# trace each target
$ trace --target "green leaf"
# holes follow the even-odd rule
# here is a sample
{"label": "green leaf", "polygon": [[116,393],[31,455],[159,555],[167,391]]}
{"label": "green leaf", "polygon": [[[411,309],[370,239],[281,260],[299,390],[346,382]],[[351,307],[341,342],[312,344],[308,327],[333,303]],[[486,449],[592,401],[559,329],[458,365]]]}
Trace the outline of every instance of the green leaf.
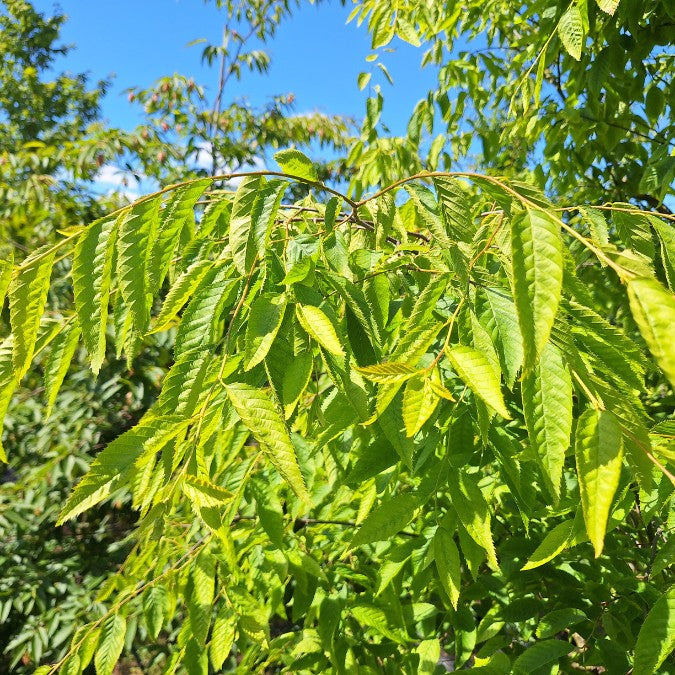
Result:
{"label": "green leaf", "polygon": [[44,364],[45,397],[47,402],[46,417],[50,415],[59,390],[69,367],[78,344],[81,330],[78,324],[71,321],[58,335],[53,341],[51,350]]}
{"label": "green leaf", "polygon": [[153,294],[158,291],[169,269],[182,232],[186,226],[193,218],[194,206],[199,198],[211,183],[211,178],[205,178],[176,188],[171,194],[166,204],[159,213],[159,218],[156,232],[151,231],[154,240],[148,256],[147,267],[147,280],[149,293]]}
{"label": "green leaf", "polygon": [[134,205],[130,211],[120,216],[117,244],[117,279],[124,303],[131,316],[135,332],[140,335],[144,334],[150,319],[151,292],[146,279],[147,273],[146,261],[149,255],[150,236],[156,226],[160,201],[160,196]]}
{"label": "green leaf", "polygon": [[640,629],[637,640],[633,663],[633,672],[637,675],[651,675],[656,672],[668,656],[675,648],[675,586],[673,586],[659,598],[649,612]]}
{"label": "green leaf", "polygon": [[581,12],[576,2],[572,2],[560,19],[557,30],[562,43],[566,50],[575,60],[580,61],[584,44],[584,27]]}
{"label": "green leaf", "polygon": [[246,344],[244,362],[244,369],[249,370],[259,364],[266,356],[278,332],[283,320],[287,301],[285,294],[279,295],[266,295],[257,296],[251,306],[246,333]]}
{"label": "green leaf", "polygon": [[103,622],[98,645],[94,661],[97,675],[111,675],[116,664],[122,652],[126,631],[126,622],[124,618],[118,614],[112,614]]}
{"label": "green leaf", "polygon": [[461,182],[454,178],[440,177],[434,177],[433,181],[437,195],[441,213],[447,232],[452,240],[457,241],[471,242],[475,228],[473,224],[471,208],[467,193]]}
{"label": "green leaf", "polygon": [[300,324],[307,334],[315,340],[325,349],[336,356],[344,356],[345,353],[335,327],[327,315],[320,309],[312,305],[306,305],[296,304],[296,314]]}
{"label": "green leaf", "polygon": [[614,14],[619,4],[620,0],[596,0],[599,8],[604,12],[610,15]]}
{"label": "green leaf", "polygon": [[73,259],[72,274],[75,304],[78,320],[82,330],[83,342],[90,356],[92,371],[97,374],[104,359],[106,347],[106,334],[113,255],[119,219],[102,218],[91,224],[80,236],[75,247]]}
{"label": "green leaf", "polygon": [[433,413],[439,401],[438,395],[434,392],[431,382],[427,377],[412,378],[408,381],[404,391],[403,400],[403,419],[408,437],[414,437]]}
{"label": "green leaf", "polygon": [[181,353],[165,377],[156,407],[156,414],[175,415],[185,419],[193,415],[203,394],[204,383],[207,376],[209,366],[213,359],[213,353],[211,349],[196,349],[192,351]]}
{"label": "green leaf", "polygon": [[7,457],[2,444],[2,430],[5,416],[11,400],[16,384],[16,380],[14,376],[12,355],[13,351],[13,335],[0,341],[0,462],[7,462]]}
{"label": "green leaf", "polygon": [[628,295],[632,314],[649,349],[671,384],[675,388],[675,349],[673,349],[673,326],[675,326],[675,295],[667,290],[655,279],[647,278],[635,278],[628,281]]}
{"label": "green leaf", "polygon": [[[244,270],[250,270],[257,260],[264,257],[268,244],[270,236],[284,193],[290,184],[284,180],[272,180],[260,186],[254,202],[252,212],[250,233],[246,244]],[[233,248],[236,263],[237,259]]]}
{"label": "green leaf", "polygon": [[211,620],[212,607],[215,594],[215,561],[213,555],[207,550],[201,550],[192,566],[189,580],[185,590],[188,613],[192,634],[197,642],[201,647],[205,646]]}
{"label": "green leaf", "polygon": [[525,650],[516,660],[513,665],[513,671],[514,675],[530,675],[538,669],[548,664],[557,662],[564,656],[570,653],[574,648],[572,644],[559,640],[545,640],[536,642]]}
{"label": "green leaf", "polygon": [[237,189],[233,202],[229,228],[229,243],[235,265],[240,274],[245,275],[250,271],[246,266],[246,250],[252,227],[253,209],[258,193],[266,183],[264,178],[257,176],[249,176],[244,178]]}
{"label": "green leaf", "polygon": [[529,558],[527,563],[521,568],[523,571],[536,568],[546,563],[555,557],[571,544],[574,527],[574,520],[569,520],[559,524],[548,533],[540,544]]}
{"label": "green leaf", "polygon": [[675,227],[664,223],[656,218],[652,218],[651,222],[658,236],[661,247],[661,257],[668,284],[671,290],[675,290]]}
{"label": "green leaf", "polygon": [[524,376],[522,383],[522,398],[524,415],[530,442],[536,454],[543,478],[549,490],[557,499],[560,493],[560,485],[566,450],[569,448],[572,425],[572,384],[570,372],[559,349],[547,342],[535,367]]}
{"label": "green leaf", "polygon": [[501,390],[499,374],[494,369],[487,357],[480,351],[464,345],[458,345],[445,350],[445,354],[460,377],[473,392],[477,396],[506,419],[512,419],[505,405]]}
{"label": "green leaf", "polygon": [[584,621],[587,620],[587,616],[582,610],[575,608],[568,608],[551,611],[540,620],[536,630],[536,634],[538,638],[548,638],[553,637],[567,628]]}
{"label": "green leaf", "polygon": [[165,587],[158,584],[152,586],[144,593],[143,600],[143,612],[150,637],[154,640],[156,640],[162,627],[167,611],[167,591]]}
{"label": "green leaf", "polygon": [[160,332],[169,328],[179,312],[192,295],[214,263],[209,260],[198,260],[179,275],[172,285],[163,303],[159,314],[153,322],[151,328],[152,333]]}
{"label": "green leaf", "polygon": [[46,246],[36,250],[33,254],[26,258],[20,266],[15,267],[9,288],[10,323],[13,336],[13,362],[15,379],[19,381],[27,371],[32,359],[41,319],[45,308],[55,252]]}
{"label": "green leaf", "polygon": [[459,553],[451,532],[440,526],[436,531],[433,541],[433,555],[441,582],[451,601],[453,607],[457,609],[461,586],[461,570]]}
{"label": "green leaf", "polygon": [[488,505],[482,492],[472,476],[463,471],[450,472],[448,480],[452,503],[463,526],[474,541],[486,551],[488,563],[492,569],[498,569],[498,563],[491,530],[491,517]]}
{"label": "green leaf", "polygon": [[234,496],[231,492],[219,486],[214,484],[206,478],[191,475],[187,475],[183,482],[182,488],[184,493],[193,504],[199,507],[216,507],[226,503],[232,500]]}
{"label": "green leaf", "polygon": [[373,605],[360,604],[351,608],[351,612],[355,619],[362,625],[373,629],[382,635],[395,642],[400,643],[404,643],[406,639],[405,635],[391,627],[388,618],[387,613],[382,609]]}
{"label": "green leaf", "polygon": [[392,538],[406,526],[413,518],[416,511],[421,505],[420,497],[413,493],[401,493],[385,501],[376,509],[370,513],[352,539],[350,546],[354,548],[367,544]]}
{"label": "green leaf", "polygon": [[233,610],[225,604],[222,604],[214,621],[209,648],[209,656],[214,671],[220,672],[223,664],[231,652],[234,641],[236,629],[236,615]]}
{"label": "green leaf", "polygon": [[12,276],[14,257],[13,251],[11,250],[7,260],[0,260],[0,312],[2,311],[6,295]]}
{"label": "green leaf", "polygon": [[359,90],[363,90],[367,85],[371,78],[371,73],[367,72],[361,72],[358,76],[357,82]]}
{"label": "green leaf", "polygon": [[369,380],[375,382],[384,384],[402,382],[414,376],[418,371],[414,368],[404,363],[394,362],[385,362],[383,363],[361,367],[357,367],[356,370]]}
{"label": "green leaf", "polygon": [[559,224],[545,212],[537,210],[529,210],[515,216],[511,222],[511,244],[512,248],[514,297],[521,334],[523,339],[524,359],[524,367],[526,371],[533,367],[547,341],[557,313],[561,295],[563,272],[562,243]]}
{"label": "green leaf", "polygon": [[605,533],[613,498],[619,483],[623,455],[621,430],[615,417],[610,412],[589,408],[581,415],[577,425],[575,450],[578,478],[586,530],[593,545],[596,559],[602,553]]}
{"label": "green leaf", "polygon": [[261,445],[262,449],[280,474],[299,498],[306,502],[310,502],[310,497],[307,491],[298,463],[295,450],[282,417],[269,395],[264,391],[245,384],[236,383],[226,385],[228,396],[242,421]]}
{"label": "green leaf", "polygon": [[305,179],[314,182],[318,182],[318,177],[314,166],[309,158],[299,151],[295,149],[288,149],[277,152],[274,156],[275,161],[280,165],[282,172],[292,176]]}

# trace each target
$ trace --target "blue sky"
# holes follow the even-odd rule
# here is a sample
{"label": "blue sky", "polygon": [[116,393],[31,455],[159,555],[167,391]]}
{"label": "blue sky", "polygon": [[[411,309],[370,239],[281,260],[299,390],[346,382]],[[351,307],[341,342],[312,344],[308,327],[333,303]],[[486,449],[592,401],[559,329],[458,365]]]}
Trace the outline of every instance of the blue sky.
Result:
{"label": "blue sky", "polygon": [[[175,73],[191,76],[198,82],[214,89],[218,77],[215,70],[201,64],[202,45],[186,47],[190,41],[200,38],[219,45],[225,13],[216,9],[214,3],[192,0],[62,0],[59,4],[46,0],[33,0],[37,10],[50,14],[59,9],[69,17],[62,30],[62,41],[76,47],[57,64],[57,69],[89,73],[94,80],[114,75],[113,86],[103,102],[103,114],[113,126],[131,128],[141,121],[137,108],[128,103],[124,91],[131,86],[146,87],[159,77]],[[314,6],[305,1],[292,17],[284,21],[271,42],[265,47],[272,57],[272,66],[268,75],[251,74],[229,85],[229,99],[245,97],[254,105],[264,103],[274,94],[295,93],[297,113],[313,110],[362,118],[367,91],[359,92],[356,82],[359,72],[373,68],[373,82],[382,84],[385,101],[383,120],[395,134],[403,133],[414,104],[434,86],[435,76],[430,68],[420,69],[422,51],[399,41],[393,44],[395,51],[380,54],[394,80],[395,87],[388,85],[373,63],[366,63],[365,58],[371,51],[366,27],[357,28],[356,23],[345,24],[352,4],[343,7],[335,1]]]}

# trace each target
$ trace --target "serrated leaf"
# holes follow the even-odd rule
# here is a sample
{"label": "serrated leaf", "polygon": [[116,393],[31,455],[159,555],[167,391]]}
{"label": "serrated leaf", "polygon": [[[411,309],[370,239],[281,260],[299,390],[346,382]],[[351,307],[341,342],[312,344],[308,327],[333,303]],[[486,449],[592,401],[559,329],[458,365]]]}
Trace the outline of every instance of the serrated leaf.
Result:
{"label": "serrated leaf", "polygon": [[192,566],[189,580],[185,590],[187,603],[188,614],[193,637],[201,647],[205,646],[211,620],[212,607],[215,594],[215,561],[213,555],[207,550],[202,550],[198,555]]}
{"label": "serrated leaf", "polygon": [[632,314],[650,351],[672,385],[675,387],[675,349],[673,349],[673,326],[675,326],[675,295],[667,290],[657,281],[651,278],[635,278],[628,281],[628,295]]}
{"label": "serrated leaf", "polygon": [[656,218],[652,218],[651,223],[657,234],[660,242],[661,254],[662,261],[668,284],[671,290],[675,290],[675,227],[662,222]]}
{"label": "serrated leaf", "polygon": [[182,272],[174,282],[171,287],[163,303],[159,314],[152,323],[151,333],[159,332],[167,329],[175,319],[178,313],[189,299],[199,285],[206,274],[213,265],[213,261],[205,260],[199,260]]}
{"label": "serrated leaf", "polygon": [[574,520],[569,520],[559,524],[550,531],[529,558],[527,563],[521,568],[523,571],[536,568],[546,563],[555,557],[571,544],[574,530]]}
{"label": "serrated leaf", "polygon": [[318,307],[311,305],[306,305],[296,304],[296,314],[301,325],[308,335],[318,342],[322,347],[335,356],[344,356],[345,353],[335,327],[327,315]]}
{"label": "serrated leaf", "polygon": [[213,356],[213,350],[204,348],[181,353],[178,357],[166,376],[162,384],[162,389],[156,405],[156,413],[162,415],[174,415],[185,418],[191,417],[195,411],[203,391],[204,384]]}
{"label": "serrated leaf", "polygon": [[194,206],[201,195],[211,183],[211,178],[205,178],[176,188],[171,194],[166,204],[159,213],[156,232],[152,232],[153,236],[147,262],[147,274],[148,292],[154,295],[159,289],[168,271],[182,232],[186,225],[193,217]]}
{"label": "serrated leaf", "polygon": [[72,274],[75,304],[78,320],[82,330],[83,342],[90,356],[92,371],[97,374],[105,356],[106,342],[106,331],[114,249],[119,219],[109,219],[103,218],[92,223],[80,236],[75,247],[73,258]]}
{"label": "serrated leaf", "polygon": [[280,295],[260,295],[252,302],[246,332],[246,342],[244,362],[244,369],[249,370],[256,366],[266,357],[283,321],[287,301],[285,293]]}
{"label": "serrated leaf", "polygon": [[248,274],[249,270],[246,267],[246,250],[252,226],[253,208],[258,193],[265,184],[264,178],[257,176],[249,176],[244,178],[237,189],[232,206],[229,228],[229,243],[236,269],[243,275]]}
{"label": "serrated leaf", "polygon": [[73,635],[70,645],[71,650],[76,651],[80,659],[80,668],[85,669],[89,664],[93,656],[98,643],[101,629],[90,624],[85,624],[77,629]]}
{"label": "serrated leaf", "polygon": [[524,415],[530,442],[536,454],[543,477],[547,486],[556,499],[560,493],[560,484],[565,457],[565,453],[569,446],[572,426],[572,384],[570,372],[559,349],[547,342],[535,367],[524,376],[522,383],[522,398]]}
{"label": "serrated leaf", "polygon": [[97,675],[111,675],[116,664],[122,652],[126,631],[126,622],[124,618],[118,614],[111,614],[102,624],[99,641],[94,661]]}
{"label": "serrated leaf", "polygon": [[582,15],[578,5],[574,1],[568,8],[559,20],[557,31],[563,45],[567,51],[575,60],[580,61],[584,44],[584,29]]}
{"label": "serrated leaf", "polygon": [[160,196],[134,205],[130,211],[120,216],[118,227],[117,250],[117,280],[125,306],[131,316],[134,332],[140,335],[144,334],[148,325],[151,300],[150,289],[147,282],[147,268],[146,263],[149,255],[150,233],[155,230],[160,202]]}
{"label": "serrated leaf", "polygon": [[6,295],[12,276],[14,257],[13,251],[10,251],[7,260],[0,260],[0,312],[2,311]]}
{"label": "serrated leaf", "polygon": [[439,401],[439,397],[434,391],[429,379],[425,377],[423,378],[415,378],[408,380],[404,391],[403,400],[403,419],[406,430],[406,435],[413,438],[433,413]]}
{"label": "serrated leaf", "polygon": [[236,615],[233,610],[223,603],[218,612],[214,622],[209,647],[209,655],[212,666],[215,672],[220,672],[223,664],[231,652],[234,641],[236,629]]}
{"label": "serrated leaf", "polygon": [[471,207],[466,190],[456,178],[434,177],[433,181],[437,195],[441,213],[447,232],[452,240],[457,241],[471,242],[474,234],[474,227],[472,219]]}
{"label": "serrated leaf", "polygon": [[55,253],[46,246],[40,248],[22,262],[22,264],[14,268],[9,288],[10,323],[13,337],[13,362],[15,379],[19,381],[27,371],[32,359],[41,319],[45,307]]}
{"label": "serrated leaf", "polygon": [[144,594],[143,599],[143,612],[149,635],[154,640],[156,640],[162,627],[167,610],[167,592],[166,587],[156,584],[148,589]]}
{"label": "serrated leaf", "polygon": [[501,390],[499,374],[494,369],[487,357],[480,351],[464,345],[458,345],[445,350],[445,354],[451,363],[453,368],[464,382],[473,392],[477,396],[506,419],[512,419],[505,405]]}
{"label": "serrated leaf", "polygon": [[549,638],[566,629],[587,619],[586,615],[582,610],[575,608],[567,608],[552,611],[541,618],[536,630],[536,634],[538,638]]}
{"label": "serrated leaf", "polygon": [[498,563],[491,530],[491,517],[488,505],[482,492],[472,476],[463,471],[450,473],[448,480],[451,501],[463,526],[474,541],[486,551],[488,563],[492,569],[498,569]]}
{"label": "serrated leaf", "polygon": [[384,610],[373,605],[360,604],[352,607],[350,610],[355,619],[362,625],[373,629],[393,641],[399,643],[403,643],[406,639],[404,635],[390,626],[387,615]]}
{"label": "serrated leaf", "polygon": [[529,210],[515,216],[511,222],[511,243],[512,249],[514,297],[521,334],[523,339],[524,367],[526,371],[532,368],[547,341],[557,313],[561,295],[563,272],[562,241],[559,224],[545,212],[536,210]]}
{"label": "serrated leaf", "polygon": [[12,347],[13,337],[10,336],[0,342],[0,462],[7,462],[7,457],[2,444],[2,432],[5,416],[16,385],[16,380],[14,376],[12,355],[13,351]]}
{"label": "serrated leaf", "polygon": [[227,394],[242,421],[260,443],[261,447],[277,470],[299,498],[306,502],[310,500],[298,462],[294,447],[282,417],[268,394],[262,390],[246,384],[235,383],[226,385]]}
{"label": "serrated leaf", "polygon": [[610,15],[613,15],[618,7],[620,0],[596,0],[599,7],[602,11]]}
{"label": "serrated leaf", "polygon": [[232,500],[234,496],[231,492],[213,483],[208,479],[191,475],[187,475],[184,480],[182,487],[183,491],[193,504],[199,507],[216,507],[226,503]]}
{"label": "serrated leaf", "polygon": [[278,163],[284,173],[297,177],[306,179],[313,182],[318,182],[318,177],[315,168],[310,159],[301,152],[295,149],[288,149],[277,152],[274,156],[275,161]]}
{"label": "serrated leaf", "polygon": [[564,656],[570,653],[575,648],[570,643],[559,640],[546,640],[536,642],[525,650],[516,660],[513,665],[513,671],[514,675],[529,675],[545,665],[559,661]]}
{"label": "serrated leaf", "polygon": [[579,418],[576,430],[575,452],[578,478],[586,530],[593,545],[596,559],[601,553],[603,548],[605,532],[614,495],[619,483],[623,455],[621,430],[617,421],[612,413],[591,408],[585,411]]}
{"label": "serrated leaf", "polygon": [[[276,218],[284,193],[290,184],[284,180],[271,180],[261,186],[254,201],[252,212],[250,233],[246,244],[244,268],[249,271],[258,259],[263,258],[268,245],[270,234]],[[235,252],[233,247],[233,257]]]}
{"label": "serrated leaf", "polygon": [[440,526],[436,531],[433,541],[433,553],[440,580],[451,601],[454,608],[457,609],[461,586],[461,570],[459,552],[453,538],[452,533]]}
{"label": "serrated leaf", "polygon": [[633,665],[633,672],[637,675],[653,675],[668,656],[675,648],[675,586],[673,586],[659,598],[649,612],[640,629],[636,644]]}
{"label": "serrated leaf", "polygon": [[369,380],[373,382],[385,384],[389,383],[402,382],[412,377],[417,373],[416,369],[404,363],[396,362],[386,362],[362,367],[357,367],[356,370]]}
{"label": "serrated leaf", "polygon": [[51,350],[44,364],[45,397],[47,404],[45,416],[49,416],[59,390],[69,367],[78,344],[81,331],[80,327],[76,322],[71,322],[59,333],[53,341]]}
{"label": "serrated leaf", "polygon": [[352,539],[350,546],[354,548],[367,544],[392,538],[412,520],[416,511],[421,505],[420,497],[413,493],[401,493],[385,501],[376,509],[370,513]]}

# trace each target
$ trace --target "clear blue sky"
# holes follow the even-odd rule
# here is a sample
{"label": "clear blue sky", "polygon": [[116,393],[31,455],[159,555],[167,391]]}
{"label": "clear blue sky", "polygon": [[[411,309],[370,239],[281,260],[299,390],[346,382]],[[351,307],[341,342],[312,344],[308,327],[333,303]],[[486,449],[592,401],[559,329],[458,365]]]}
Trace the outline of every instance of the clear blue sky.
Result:
{"label": "clear blue sky", "polygon": [[[76,47],[56,65],[58,69],[89,73],[94,80],[114,75],[113,85],[103,104],[103,114],[113,126],[130,128],[140,121],[137,108],[127,102],[124,91],[131,86],[145,87],[161,76],[179,73],[194,77],[196,81],[214,90],[217,78],[216,70],[200,64],[203,45],[186,47],[190,41],[202,37],[214,44],[220,44],[224,13],[202,0],[62,0],[58,4],[48,0],[32,0],[38,10],[52,15],[56,8],[69,16],[62,30],[62,41]],[[403,133],[414,104],[434,86],[435,74],[430,68],[420,69],[422,51],[396,40],[395,53],[381,54],[396,84],[389,86],[373,63],[365,63],[365,56],[372,52],[366,27],[357,28],[355,22],[345,25],[352,3],[344,7],[335,1],[315,6],[304,1],[291,18],[283,22],[275,37],[266,47],[272,58],[272,67],[268,75],[250,74],[230,86],[228,99],[246,97],[254,105],[264,103],[274,94],[295,93],[297,113],[313,110],[362,118],[367,90],[359,93],[356,81],[359,72],[373,68],[373,82],[382,84],[385,101],[383,120],[395,134]]]}

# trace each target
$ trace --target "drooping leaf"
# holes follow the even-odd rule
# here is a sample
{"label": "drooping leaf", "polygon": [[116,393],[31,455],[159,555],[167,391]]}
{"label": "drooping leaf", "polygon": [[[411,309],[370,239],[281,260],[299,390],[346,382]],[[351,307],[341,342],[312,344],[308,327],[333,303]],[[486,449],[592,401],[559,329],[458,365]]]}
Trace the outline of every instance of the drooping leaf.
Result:
{"label": "drooping leaf", "polygon": [[370,381],[385,384],[389,383],[402,382],[413,376],[417,371],[412,367],[404,363],[394,362],[385,362],[358,368],[356,369]]}
{"label": "drooping leaf", "polygon": [[236,628],[236,615],[232,609],[225,604],[222,604],[214,621],[209,648],[209,655],[212,667],[218,673],[221,669],[223,664],[231,652],[234,641]]}
{"label": "drooping leaf", "polygon": [[544,211],[529,210],[518,214],[511,220],[511,238],[514,297],[520,329],[523,340],[524,360],[524,368],[527,372],[534,366],[549,336],[558,308],[561,295],[563,272],[562,243],[559,224]]}
{"label": "drooping leaf", "polygon": [[282,416],[268,394],[261,389],[257,389],[246,384],[235,383],[226,385],[228,396],[243,422],[258,441],[272,463],[299,498],[306,502],[310,500],[298,462],[295,450]]}
{"label": "drooping leaf", "polygon": [[27,371],[33,357],[35,344],[49,289],[50,278],[55,255],[54,251],[45,246],[37,250],[14,269],[9,289],[10,323],[13,337],[13,361],[16,380],[20,380]]}
{"label": "drooping leaf", "polygon": [[675,349],[673,349],[673,327],[675,323],[675,295],[667,290],[655,279],[647,278],[634,278],[628,281],[628,295],[632,314],[650,351],[672,385],[675,386]]}
{"label": "drooping leaf", "polygon": [[315,168],[310,159],[306,157],[303,153],[295,149],[288,149],[277,152],[274,156],[275,161],[279,164],[283,172],[293,176],[306,179],[313,182],[318,180]]}
{"label": "drooping leaf", "polygon": [[208,368],[213,358],[212,350],[203,348],[181,353],[165,377],[160,395],[156,405],[156,413],[162,415],[175,415],[185,418],[191,417],[195,411],[203,391],[204,382],[208,372]]}
{"label": "drooping leaf", "polygon": [[49,416],[78,344],[81,330],[79,325],[73,321],[65,327],[53,341],[51,350],[45,362],[44,367],[45,394],[47,405],[45,415]]}
{"label": "drooping leaf", "polygon": [[[246,243],[244,269],[250,270],[258,258],[264,257],[274,222],[278,212],[281,201],[289,183],[281,180],[271,180],[260,187],[255,199],[252,210],[250,234]],[[237,257],[233,248],[236,263]]]}
{"label": "drooping leaf", "polygon": [[455,241],[471,242],[474,231],[470,202],[466,191],[457,179],[444,177],[435,177],[433,180],[437,195],[441,214],[450,238]]}
{"label": "drooping leaf", "polygon": [[571,544],[574,527],[574,520],[569,520],[559,524],[549,532],[529,558],[527,563],[522,568],[523,571],[535,568],[540,566],[551,560],[564,550]]}
{"label": "drooping leaf", "polygon": [[246,331],[246,345],[244,363],[245,370],[250,370],[261,362],[266,356],[281,326],[286,308],[286,294],[277,295],[265,294],[257,297],[252,303]]}
{"label": "drooping leaf", "polygon": [[156,640],[163,625],[167,610],[167,589],[160,584],[156,584],[147,589],[143,596],[143,611],[149,634],[154,640]]}
{"label": "drooping leaf", "polygon": [[550,343],[546,343],[538,363],[524,376],[522,384],[522,398],[524,415],[530,441],[537,456],[543,479],[551,492],[557,499],[560,491],[560,484],[566,452],[570,444],[570,437],[572,426],[572,384],[570,372],[559,349]]}
{"label": "drooping leaf", "polygon": [[419,495],[412,493],[401,493],[384,502],[375,510],[370,513],[352,539],[350,547],[354,548],[367,544],[392,538],[408,524],[421,504]]}
{"label": "drooping leaf", "polygon": [[671,586],[655,603],[649,612],[640,629],[636,643],[633,664],[633,672],[637,675],[651,675],[657,672],[663,662],[675,648],[675,586]]}
{"label": "drooping leaf", "polygon": [[459,553],[451,532],[443,527],[439,527],[436,531],[433,541],[433,555],[441,582],[452,603],[453,607],[457,609],[461,586],[461,570]]}
{"label": "drooping leaf", "polygon": [[184,493],[192,503],[199,507],[217,507],[228,502],[233,499],[234,495],[229,491],[213,483],[209,479],[195,476],[189,475],[184,478],[182,488]]}
{"label": "drooping leaf", "polygon": [[415,378],[408,380],[403,397],[403,418],[407,436],[412,438],[418,432],[433,413],[439,401],[439,398],[432,388],[430,378]]}
{"label": "drooping leaf", "polygon": [[611,412],[589,408],[581,415],[577,425],[575,451],[579,484],[586,530],[593,545],[596,558],[602,553],[605,533],[613,498],[619,483],[622,460],[622,443],[621,430],[617,421]]}
{"label": "drooping leaf", "polygon": [[14,259],[13,251],[10,251],[9,257],[5,260],[0,260],[0,312],[3,310],[4,302],[9,285],[11,281]]}
{"label": "drooping leaf", "polygon": [[7,462],[7,457],[2,444],[2,429],[6,413],[13,395],[16,384],[16,380],[14,376],[12,355],[13,351],[12,345],[13,341],[13,335],[0,341],[0,462]]}
{"label": "drooping leaf", "polygon": [[574,648],[572,644],[559,640],[550,639],[536,642],[527,648],[516,660],[513,665],[513,673],[516,675],[529,675],[544,666],[551,663],[557,662],[564,656],[570,653]]}
{"label": "drooping leaf", "polygon": [[126,620],[121,615],[113,613],[103,622],[98,645],[94,660],[97,675],[111,675],[116,664],[122,652],[126,631]]}
{"label": "drooping leaf", "polygon": [[581,11],[576,3],[571,3],[560,19],[558,26],[558,34],[566,50],[575,60],[580,61],[584,44],[584,29]]}
{"label": "drooping leaf", "polygon": [[201,647],[205,646],[211,620],[212,607],[215,593],[215,562],[214,557],[210,551],[204,549],[197,556],[191,568],[191,574],[185,591],[186,595],[188,614],[193,637]]}
{"label": "drooping leaf", "polygon": [[319,308],[312,305],[306,305],[296,304],[296,314],[303,329],[325,349],[336,356],[344,356],[345,353],[335,327],[327,315]]}
{"label": "drooping leaf", "polygon": [[511,415],[506,407],[501,390],[499,374],[494,369],[487,357],[477,350],[465,345],[457,345],[444,351],[454,369],[467,386],[481,399],[506,419],[511,419]]}
{"label": "drooping leaf", "polygon": [[614,14],[619,4],[620,0],[596,0],[598,5],[602,11],[610,15]]}
{"label": "drooping leaf", "polygon": [[246,266],[246,250],[252,227],[253,209],[258,193],[265,184],[265,179],[259,176],[250,176],[244,178],[237,189],[232,207],[229,228],[229,243],[235,265],[240,274],[245,275],[250,271]]}

